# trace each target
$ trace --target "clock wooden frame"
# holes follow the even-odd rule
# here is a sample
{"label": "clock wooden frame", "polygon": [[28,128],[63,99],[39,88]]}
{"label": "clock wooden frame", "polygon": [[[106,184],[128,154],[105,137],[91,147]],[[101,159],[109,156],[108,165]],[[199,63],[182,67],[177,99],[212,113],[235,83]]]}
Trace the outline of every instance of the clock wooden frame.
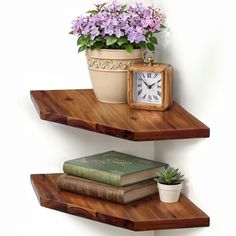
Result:
{"label": "clock wooden frame", "polygon": [[[169,108],[173,102],[173,69],[172,65],[163,63],[153,64],[151,65],[146,63],[144,64],[134,64],[130,67],[128,69],[128,75],[127,94],[128,104],[133,108],[150,110],[154,110],[163,111]],[[133,83],[134,77],[133,79],[134,72],[142,72],[161,73],[162,75],[162,100],[161,104],[155,104],[142,102],[138,102],[134,101],[133,96]]]}

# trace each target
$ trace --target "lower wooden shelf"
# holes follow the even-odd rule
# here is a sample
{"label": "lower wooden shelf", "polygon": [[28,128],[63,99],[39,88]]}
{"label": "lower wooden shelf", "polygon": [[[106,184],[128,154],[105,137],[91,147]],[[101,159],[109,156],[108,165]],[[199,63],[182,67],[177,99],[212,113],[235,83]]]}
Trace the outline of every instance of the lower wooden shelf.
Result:
{"label": "lower wooden shelf", "polygon": [[31,181],[41,206],[42,206],[89,219],[131,230],[136,231],[156,230],[209,226],[209,217],[186,197],[182,194],[179,202],[169,204],[160,202],[158,194],[126,205],[123,205],[81,195],[59,190],[56,185],[56,180],[60,174],[31,174]]}

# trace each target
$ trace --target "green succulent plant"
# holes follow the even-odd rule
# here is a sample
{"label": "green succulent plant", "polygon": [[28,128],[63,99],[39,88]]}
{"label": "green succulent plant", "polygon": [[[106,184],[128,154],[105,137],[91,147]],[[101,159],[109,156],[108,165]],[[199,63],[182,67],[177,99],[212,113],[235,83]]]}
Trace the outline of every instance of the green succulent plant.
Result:
{"label": "green succulent plant", "polygon": [[185,176],[179,171],[179,169],[169,166],[168,167],[160,172],[160,173],[161,174],[154,179],[160,183],[169,185],[173,185],[178,184],[184,181],[183,177]]}

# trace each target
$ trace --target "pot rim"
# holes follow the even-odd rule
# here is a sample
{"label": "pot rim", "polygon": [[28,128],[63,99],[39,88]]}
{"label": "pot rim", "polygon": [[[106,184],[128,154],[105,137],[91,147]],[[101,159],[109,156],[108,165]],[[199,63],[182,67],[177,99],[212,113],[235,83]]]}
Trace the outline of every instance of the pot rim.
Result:
{"label": "pot rim", "polygon": [[[87,48],[86,51],[115,51],[113,52],[121,51],[122,52],[127,50],[125,49],[106,49],[104,48],[91,50],[90,48]],[[143,51],[143,49],[139,48],[141,49],[133,49],[133,51],[139,51],[139,50]],[[129,53],[128,51],[127,53]]]}
{"label": "pot rim", "polygon": [[157,184],[159,189],[170,190],[180,190],[182,187],[182,182],[178,184],[172,185],[163,184],[158,182]]}
{"label": "pot rim", "polygon": [[90,58],[96,59],[111,60],[133,60],[142,59],[143,57],[143,50],[141,49],[134,49],[131,54],[124,49],[102,49],[96,50],[86,49],[86,53],[85,54],[88,60]]}

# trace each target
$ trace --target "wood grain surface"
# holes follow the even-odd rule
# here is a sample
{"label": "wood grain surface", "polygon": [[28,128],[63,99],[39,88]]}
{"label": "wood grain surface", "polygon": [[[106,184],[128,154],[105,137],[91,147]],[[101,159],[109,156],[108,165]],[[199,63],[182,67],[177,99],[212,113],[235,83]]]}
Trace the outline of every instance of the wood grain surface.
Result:
{"label": "wood grain surface", "polygon": [[84,129],[121,138],[136,141],[160,140],[173,139],[194,138],[201,137],[209,137],[210,132],[209,128],[175,102],[173,104],[169,109],[163,112],[133,109],[127,104],[111,104],[98,102],[92,89],[85,89],[83,90],[58,90],[30,91],[31,97],[41,119],[42,119]]}
{"label": "wood grain surface", "polygon": [[61,174],[31,174],[31,181],[41,206],[53,209],[74,215],[116,226],[136,231],[156,230],[167,229],[197,227],[209,226],[209,217],[188,199],[182,194],[178,203],[164,203],[160,202],[158,194],[124,205],[81,195],[59,190],[57,189],[56,180]]}

